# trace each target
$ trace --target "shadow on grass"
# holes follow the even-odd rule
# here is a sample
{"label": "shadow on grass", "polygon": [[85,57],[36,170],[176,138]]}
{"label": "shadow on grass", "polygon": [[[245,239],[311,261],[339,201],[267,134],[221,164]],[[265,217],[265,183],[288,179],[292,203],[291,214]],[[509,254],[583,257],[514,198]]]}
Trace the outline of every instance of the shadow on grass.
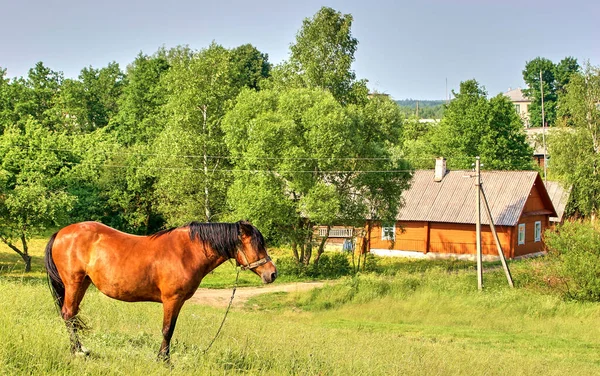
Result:
{"label": "shadow on grass", "polygon": [[[438,260],[424,259],[390,258],[380,258],[375,269],[378,274],[393,274],[398,272],[402,272],[410,274],[417,273],[423,273],[432,270],[444,270],[447,272],[454,272],[474,270],[476,269],[476,262],[454,259],[442,259]],[[493,269],[502,265],[498,260],[497,262],[484,262],[483,265],[484,269]]]}
{"label": "shadow on grass", "polygon": [[9,281],[25,283],[46,283],[46,274],[43,257],[39,256],[31,256],[31,272],[25,272],[25,264],[21,257],[17,254],[13,254],[2,252],[0,252],[0,278],[6,281]]}

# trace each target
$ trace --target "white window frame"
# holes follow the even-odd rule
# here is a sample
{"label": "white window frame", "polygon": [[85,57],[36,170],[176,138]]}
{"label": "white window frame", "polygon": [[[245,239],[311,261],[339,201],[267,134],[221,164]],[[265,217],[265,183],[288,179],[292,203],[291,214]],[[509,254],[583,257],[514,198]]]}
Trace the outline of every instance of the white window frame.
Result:
{"label": "white window frame", "polygon": [[[384,226],[383,223],[381,228],[382,230],[381,240],[390,240],[392,241],[395,240],[395,223],[390,226]],[[391,233],[391,236],[388,235]]]}
{"label": "white window frame", "polygon": [[536,221],[534,226],[535,242],[539,242],[541,241],[542,225],[541,221]]}
{"label": "white window frame", "polygon": [[526,232],[525,234],[526,228],[526,227],[524,223],[518,225],[518,245],[522,245],[525,244],[525,238]]}

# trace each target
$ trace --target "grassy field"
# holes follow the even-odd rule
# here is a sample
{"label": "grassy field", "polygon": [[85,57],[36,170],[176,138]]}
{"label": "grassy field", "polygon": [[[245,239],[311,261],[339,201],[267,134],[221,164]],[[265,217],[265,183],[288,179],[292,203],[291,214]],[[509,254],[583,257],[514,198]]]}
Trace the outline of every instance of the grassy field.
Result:
{"label": "grassy field", "polygon": [[[202,354],[222,319],[225,310],[190,304],[184,306],[174,336],[171,367],[155,361],[160,341],[161,305],[152,303],[125,303],[111,300],[92,288],[84,298],[82,315],[92,328],[83,337],[84,345],[93,351],[89,358],[70,356],[67,333],[52,304],[41,265],[41,253],[46,240],[33,241],[34,271],[24,276],[19,258],[0,247],[0,366],[0,374],[171,375],[205,374],[332,375],[533,375],[593,375],[600,374],[600,304],[565,302],[534,283],[531,272],[541,261],[520,261],[511,264],[518,288],[509,290],[500,269],[485,274],[486,291],[476,292],[475,275],[470,264],[451,262],[430,263],[405,261],[384,261],[384,273],[377,275],[369,274],[332,281],[325,287],[308,293],[263,295],[250,300],[245,307],[231,311],[221,335],[208,354]],[[230,284],[234,268],[227,264],[205,280],[214,287]],[[244,271],[243,278],[253,284],[258,277]]]}

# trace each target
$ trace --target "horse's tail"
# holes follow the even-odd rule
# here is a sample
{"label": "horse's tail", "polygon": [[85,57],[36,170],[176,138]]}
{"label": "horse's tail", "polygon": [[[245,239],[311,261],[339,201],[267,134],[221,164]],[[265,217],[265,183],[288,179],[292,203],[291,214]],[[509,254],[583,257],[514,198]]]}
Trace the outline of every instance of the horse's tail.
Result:
{"label": "horse's tail", "polygon": [[55,263],[53,259],[52,252],[53,244],[58,233],[58,232],[51,236],[45,250],[45,267],[47,272],[48,280],[48,284],[52,295],[60,313],[64,302],[65,292],[65,287],[63,282],[59,274]]}

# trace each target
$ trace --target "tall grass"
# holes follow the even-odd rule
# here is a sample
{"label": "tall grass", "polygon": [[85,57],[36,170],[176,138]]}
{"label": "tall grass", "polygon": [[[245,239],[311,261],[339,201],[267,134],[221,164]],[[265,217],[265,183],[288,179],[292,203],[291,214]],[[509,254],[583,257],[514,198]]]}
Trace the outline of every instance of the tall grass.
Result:
{"label": "tall grass", "polygon": [[557,231],[548,231],[545,235],[546,243],[550,251],[550,263],[547,269],[549,281],[567,298],[582,301],[600,301],[600,229],[594,223],[577,221],[573,222],[568,221],[558,226]]}
{"label": "tall grass", "polygon": [[537,261],[511,263],[518,288],[508,289],[501,270],[491,270],[484,275],[486,290],[481,293],[476,291],[476,278],[470,264],[438,263],[433,267],[417,262],[385,261],[384,275],[366,274],[330,282],[324,288],[305,293],[263,295],[249,301],[245,308],[234,309],[228,318],[222,333],[208,354],[203,353],[223,316],[224,310],[189,303],[184,306],[173,339],[171,366],[155,361],[159,346],[162,309],[158,303],[124,303],[109,299],[93,288],[88,291],[82,306],[84,318],[92,328],[82,337],[84,345],[93,351],[89,358],[71,357],[66,328],[58,316],[43,278],[20,278],[15,270],[0,277],[0,374],[171,375],[207,374],[314,375],[528,375],[537,374],[560,375],[592,375],[600,373],[600,362],[597,355],[600,348],[600,306],[595,303],[567,302],[534,286],[529,279]]}

